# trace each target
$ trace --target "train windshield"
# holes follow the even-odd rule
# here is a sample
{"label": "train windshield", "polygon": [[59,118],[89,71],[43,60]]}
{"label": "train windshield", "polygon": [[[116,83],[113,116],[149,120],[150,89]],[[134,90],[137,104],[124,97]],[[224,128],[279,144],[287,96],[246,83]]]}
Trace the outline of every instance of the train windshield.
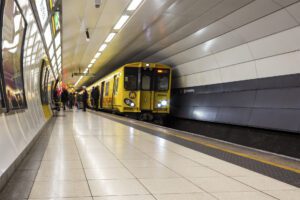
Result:
{"label": "train windshield", "polygon": [[124,88],[127,90],[138,90],[138,70],[139,72],[138,68],[131,67],[127,67],[123,70],[125,70],[124,75]]}
{"label": "train windshield", "polygon": [[156,69],[155,72],[155,77],[154,75],[155,81],[155,90],[158,91],[167,91],[169,88],[169,82],[170,70],[168,69]]}

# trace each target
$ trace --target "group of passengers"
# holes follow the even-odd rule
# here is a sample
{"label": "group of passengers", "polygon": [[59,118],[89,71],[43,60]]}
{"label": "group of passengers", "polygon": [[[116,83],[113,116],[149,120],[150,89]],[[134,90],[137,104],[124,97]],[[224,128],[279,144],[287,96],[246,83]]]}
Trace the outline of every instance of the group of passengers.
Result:
{"label": "group of passengers", "polygon": [[54,99],[57,103],[60,100],[62,104],[63,110],[65,111],[67,106],[69,109],[73,109],[73,106],[76,106],[78,110],[79,109],[83,108],[83,111],[86,111],[87,106],[88,94],[86,88],[87,87],[83,87],[83,91],[82,94],[75,93],[69,92],[68,91],[66,88],[63,88],[61,93],[59,97],[57,90],[54,94]]}

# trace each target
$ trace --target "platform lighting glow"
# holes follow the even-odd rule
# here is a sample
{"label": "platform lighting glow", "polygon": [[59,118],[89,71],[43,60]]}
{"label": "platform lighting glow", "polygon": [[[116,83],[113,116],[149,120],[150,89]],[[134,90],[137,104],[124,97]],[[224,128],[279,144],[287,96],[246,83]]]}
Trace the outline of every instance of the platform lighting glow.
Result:
{"label": "platform lighting glow", "polygon": [[111,42],[114,37],[115,37],[116,33],[110,33],[107,37],[105,41],[107,43]]}
{"label": "platform lighting glow", "polygon": [[129,16],[128,15],[125,15],[121,16],[121,17],[117,23],[114,27],[115,30],[117,30],[121,29],[126,22],[129,18]]}
{"label": "platform lighting glow", "polygon": [[89,63],[88,68],[91,68],[93,65],[94,64],[90,64]]}
{"label": "platform lighting glow", "polygon": [[141,4],[142,0],[132,0],[128,8],[126,9],[129,11],[133,11],[134,10]]}
{"label": "platform lighting glow", "polygon": [[94,64],[96,61],[96,59],[92,59],[91,62],[91,64]]}
{"label": "platform lighting glow", "polygon": [[84,71],[84,73],[87,73],[89,69],[87,67]]}
{"label": "platform lighting glow", "polygon": [[106,49],[107,45],[108,44],[102,44],[99,49],[100,52],[104,51]]}
{"label": "platform lighting glow", "polygon": [[99,52],[97,52],[94,57],[95,59],[100,58],[98,57],[102,54]]}

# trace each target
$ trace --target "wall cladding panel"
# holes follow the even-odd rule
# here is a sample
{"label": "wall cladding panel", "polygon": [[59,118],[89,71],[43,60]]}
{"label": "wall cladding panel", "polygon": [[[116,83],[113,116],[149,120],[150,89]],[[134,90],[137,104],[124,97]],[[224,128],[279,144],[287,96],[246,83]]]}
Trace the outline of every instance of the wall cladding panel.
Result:
{"label": "wall cladding panel", "polygon": [[224,107],[220,108],[215,122],[224,123],[247,126],[249,121],[250,117],[252,111],[251,108],[229,108]]}
{"label": "wall cladding panel", "polygon": [[[0,182],[5,182],[9,177],[9,173],[13,172],[16,166],[15,165],[16,161],[22,158],[23,153],[33,139],[38,133],[46,122],[43,113],[40,99],[39,88],[39,75],[40,61],[45,55],[44,47],[41,45],[41,40],[39,36],[39,32],[35,27],[35,32],[33,32],[32,26],[36,26],[36,22],[32,13],[30,4],[28,0],[18,0],[19,3],[27,22],[27,29],[25,38],[23,66],[24,82],[25,94],[27,102],[27,108],[16,112],[12,112],[8,114],[4,113],[0,115],[0,125],[1,129],[0,134]],[[30,42],[28,41],[32,38],[39,38]],[[31,50],[35,48],[35,52]]]}
{"label": "wall cladding panel", "polygon": [[300,114],[300,110],[294,109],[272,109],[258,108],[252,110],[251,117],[249,123],[250,126],[269,129],[275,129],[284,131],[299,132]]}

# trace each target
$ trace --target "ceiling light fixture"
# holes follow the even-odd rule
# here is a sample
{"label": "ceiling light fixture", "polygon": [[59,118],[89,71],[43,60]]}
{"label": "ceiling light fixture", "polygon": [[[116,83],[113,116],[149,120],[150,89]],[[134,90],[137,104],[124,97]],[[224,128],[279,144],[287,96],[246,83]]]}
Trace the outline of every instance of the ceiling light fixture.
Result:
{"label": "ceiling light fixture", "polygon": [[114,27],[115,30],[117,30],[121,29],[126,22],[129,18],[129,16],[128,15],[125,15],[121,16],[121,17],[117,23]]}
{"label": "ceiling light fixture", "polygon": [[111,42],[114,37],[115,37],[116,33],[110,33],[107,37],[105,41],[107,43]]}
{"label": "ceiling light fixture", "polygon": [[137,9],[138,5],[139,6],[142,1],[143,0],[132,0],[128,8],[127,9],[128,11],[132,11]]}
{"label": "ceiling light fixture", "polygon": [[105,50],[107,46],[107,44],[102,44],[99,49],[99,52],[101,52]]}
{"label": "ceiling light fixture", "polygon": [[93,65],[96,61],[96,59],[92,59],[91,62]]}
{"label": "ceiling light fixture", "polygon": [[100,58],[98,57],[102,54],[99,52],[97,52],[94,57],[95,59]]}
{"label": "ceiling light fixture", "polygon": [[94,64],[90,64],[89,63],[88,68],[91,68],[93,65]]}

